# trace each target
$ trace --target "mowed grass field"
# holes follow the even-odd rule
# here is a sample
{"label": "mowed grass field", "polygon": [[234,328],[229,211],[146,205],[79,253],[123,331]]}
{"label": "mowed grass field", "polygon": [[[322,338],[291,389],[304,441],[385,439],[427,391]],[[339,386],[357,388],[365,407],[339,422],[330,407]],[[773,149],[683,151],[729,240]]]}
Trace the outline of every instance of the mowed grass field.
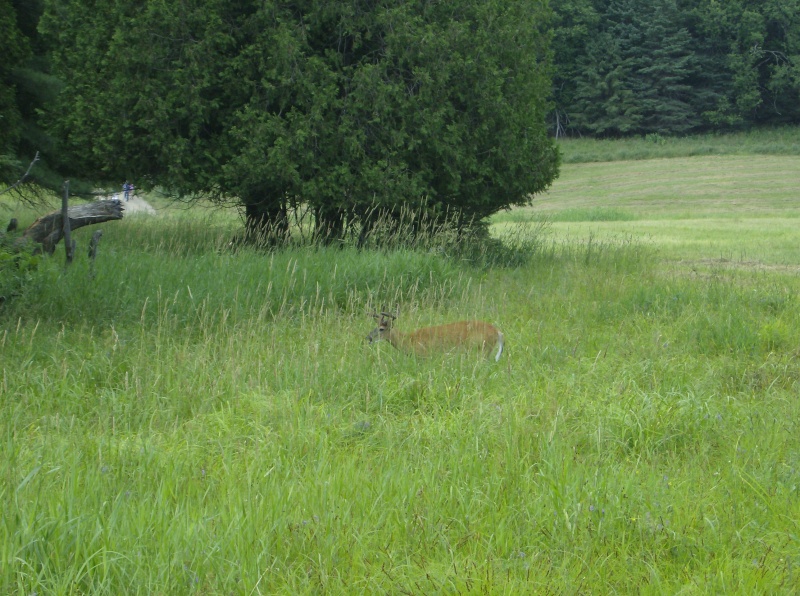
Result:
{"label": "mowed grass field", "polygon": [[[92,276],[84,254],[92,229],[78,230],[79,258],[66,273],[59,258],[44,261],[0,312],[0,592],[26,594],[255,594],[796,593],[800,588],[800,305],[799,156],[753,155],[689,155],[661,159],[564,164],[562,177],[533,207],[497,215],[492,232],[514,248],[484,259],[450,250],[287,249],[273,253],[226,249],[240,222],[231,211],[181,210],[163,204],[157,217],[138,216],[102,226],[105,232]],[[366,345],[373,309],[399,306],[401,330],[474,317],[502,328],[508,346],[499,364],[457,351],[424,359],[402,354],[386,344]]]}
{"label": "mowed grass field", "polygon": [[532,207],[498,214],[495,219],[500,229],[507,222],[551,222],[553,230],[559,237],[609,239],[631,236],[657,247],[662,258],[688,263],[717,261],[796,267],[800,264],[800,246],[796,230],[800,221],[800,160],[795,156],[746,155],[653,159],[618,162],[566,164],[559,179],[550,191],[535,200]]}

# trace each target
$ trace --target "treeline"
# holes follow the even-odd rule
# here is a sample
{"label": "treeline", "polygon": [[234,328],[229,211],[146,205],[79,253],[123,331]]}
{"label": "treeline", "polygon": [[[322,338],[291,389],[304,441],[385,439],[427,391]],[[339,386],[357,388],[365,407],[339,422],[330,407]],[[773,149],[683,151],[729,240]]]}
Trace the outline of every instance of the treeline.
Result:
{"label": "treeline", "polygon": [[667,135],[762,125],[797,124],[800,120],[800,0],[553,0],[554,103],[549,123],[554,133],[611,136],[657,133]]}

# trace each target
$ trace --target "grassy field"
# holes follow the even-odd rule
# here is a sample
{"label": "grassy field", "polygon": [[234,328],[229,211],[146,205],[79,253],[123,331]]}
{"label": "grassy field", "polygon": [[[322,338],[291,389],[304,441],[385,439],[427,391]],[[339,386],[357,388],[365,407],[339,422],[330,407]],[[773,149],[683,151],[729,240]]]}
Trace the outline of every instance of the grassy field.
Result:
{"label": "grassy field", "polygon": [[560,142],[565,163],[576,163],[622,161],[684,157],[736,155],[782,155],[795,156],[800,155],[800,130],[796,126],[770,129],[759,129],[733,134],[723,134],[715,133],[685,137],[662,137],[659,133],[622,141],[606,139],[580,138],[563,138]]}
{"label": "grassy field", "polygon": [[[158,217],[138,216],[102,226],[105,232],[92,279],[84,253],[66,273],[60,258],[43,261],[19,294],[0,309],[0,520],[0,593],[45,594],[590,593],[796,593],[800,588],[800,360],[800,247],[797,156],[686,155],[674,159],[565,164],[562,178],[532,208],[497,215],[494,233],[528,251],[523,260],[491,267],[446,251],[398,250],[376,252],[299,248],[268,254],[224,249],[239,224],[233,212],[183,211],[164,206]],[[498,324],[507,338],[507,351],[498,364],[458,352],[418,360],[384,344],[366,345],[371,309],[400,305],[400,329],[476,317]],[[91,228],[77,231],[79,246],[86,247]]]}
{"label": "grassy field", "polygon": [[549,222],[554,233],[560,238],[586,242],[590,238],[608,241],[632,237],[657,249],[663,259],[680,262],[691,267],[701,263],[737,262],[739,266],[771,266],[800,271],[800,245],[796,231],[800,222],[800,157],[752,155],[748,156],[720,156],[565,164],[560,178],[549,192],[536,199],[532,207],[500,213],[495,218],[497,228],[502,229],[510,224]]}

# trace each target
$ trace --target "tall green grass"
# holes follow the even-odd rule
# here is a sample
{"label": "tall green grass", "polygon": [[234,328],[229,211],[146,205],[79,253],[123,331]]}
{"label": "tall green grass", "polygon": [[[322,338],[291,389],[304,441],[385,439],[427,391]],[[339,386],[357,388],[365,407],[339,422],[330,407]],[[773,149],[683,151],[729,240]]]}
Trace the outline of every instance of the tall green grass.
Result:
{"label": "tall green grass", "polygon": [[[639,240],[633,233],[597,234],[597,226],[647,227],[641,212],[578,195],[573,214],[496,225],[494,241],[467,247],[450,244],[371,250],[293,246],[279,251],[231,250],[229,243],[239,224],[232,213],[162,211],[158,218],[133,217],[108,225],[92,272],[83,252],[66,271],[61,257],[43,260],[15,297],[0,307],[0,592],[25,594],[374,593],[793,593],[798,591],[800,487],[800,281],[794,269],[722,262],[709,254],[707,267],[679,267],[664,257],[664,242]],[[507,347],[499,364],[457,351],[423,359],[363,340],[373,325],[370,311],[398,307],[401,330],[462,319],[481,318],[502,328]],[[771,234],[783,211],[774,211],[759,235],[737,235],[741,251],[770,252],[788,238]],[[586,235],[566,236],[559,225],[593,225]],[[604,175],[631,178],[631,171],[619,164]],[[92,231],[77,230],[80,247]]]}
{"label": "tall green grass", "polygon": [[[187,230],[133,217],[107,230],[92,280],[82,258],[66,272],[58,261],[45,262],[33,284],[0,314],[0,472],[3,503],[0,527],[0,590],[6,593],[398,593],[663,592],[768,592],[797,590],[798,442],[800,314],[797,277],[725,269],[703,278],[662,270],[652,249],[633,240],[571,242],[540,236],[532,255],[507,267],[491,267],[440,251],[317,249],[230,253],[213,237],[197,241],[209,226],[187,220]],[[399,303],[401,329],[471,317],[494,321],[506,334],[507,350],[499,365],[456,352],[422,360],[363,340],[371,325],[370,309]]]}

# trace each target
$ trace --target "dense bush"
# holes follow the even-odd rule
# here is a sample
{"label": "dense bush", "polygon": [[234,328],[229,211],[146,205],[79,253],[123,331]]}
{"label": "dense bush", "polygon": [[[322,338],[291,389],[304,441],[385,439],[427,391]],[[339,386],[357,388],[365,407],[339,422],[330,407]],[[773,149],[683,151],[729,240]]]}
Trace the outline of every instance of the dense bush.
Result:
{"label": "dense bush", "polygon": [[407,209],[429,218],[455,217],[462,228],[506,207],[528,203],[532,194],[546,189],[558,173],[558,153],[544,126],[550,88],[547,2],[463,0],[441,3],[384,0],[367,4],[347,2],[117,2],[114,9],[99,9],[101,3],[49,0],[42,24],[53,50],[54,68],[67,84],[53,119],[73,158],[71,168],[93,178],[134,179],[142,186],[157,185],[184,196],[207,195],[245,205],[248,233],[273,238],[287,233],[290,213],[299,203],[312,208],[317,235],[326,241],[358,228],[368,235],[376,221],[396,218]]}

